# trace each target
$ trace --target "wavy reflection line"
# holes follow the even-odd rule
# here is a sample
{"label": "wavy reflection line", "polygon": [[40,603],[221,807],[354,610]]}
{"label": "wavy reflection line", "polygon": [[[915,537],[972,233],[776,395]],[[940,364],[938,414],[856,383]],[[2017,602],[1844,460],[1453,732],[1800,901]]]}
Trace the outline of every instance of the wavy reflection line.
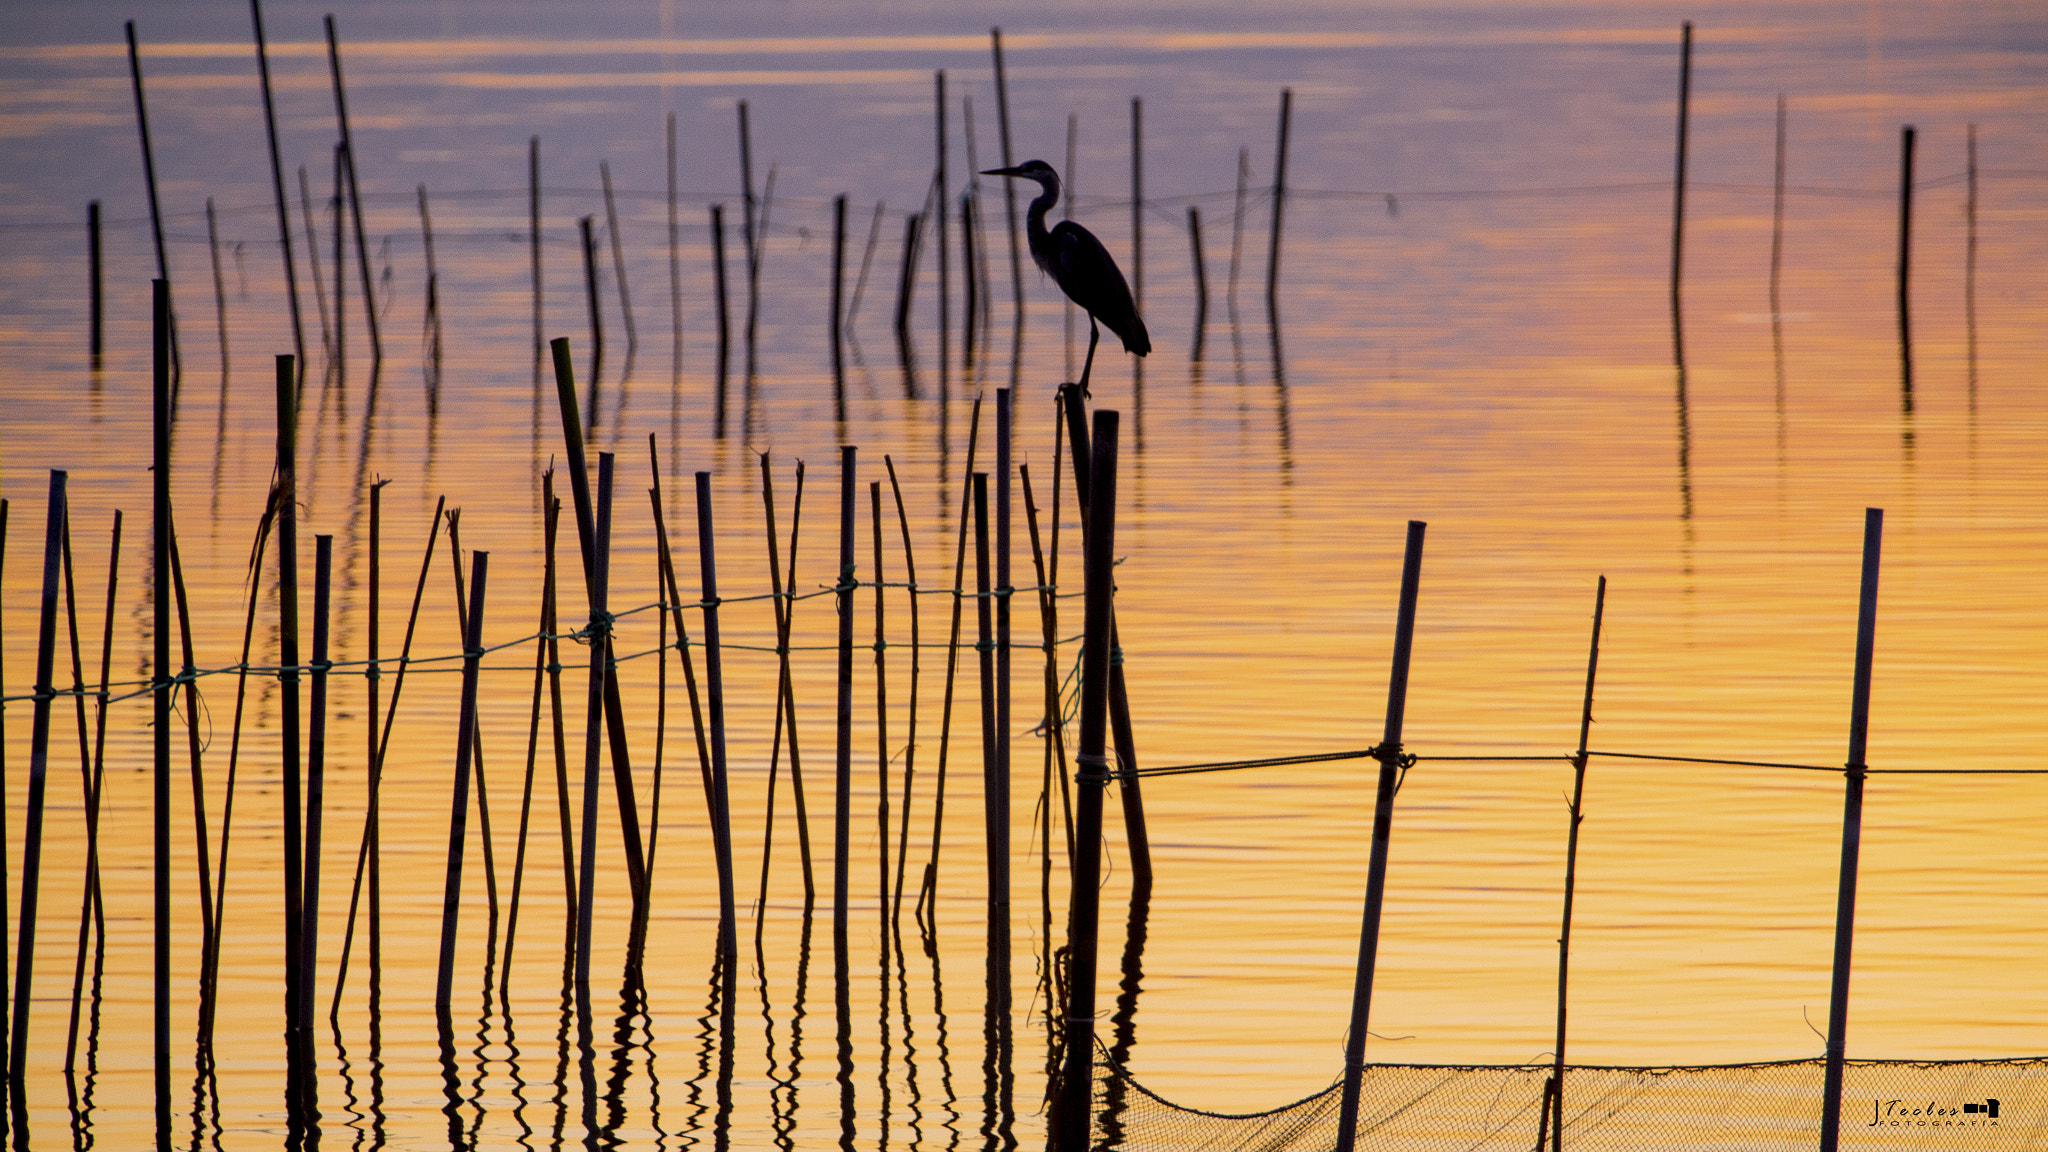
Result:
{"label": "wavy reflection line", "polygon": [[918,920],[922,950],[931,963],[935,1040],[946,1116],[942,1122],[948,1133],[947,1150],[958,1149],[963,1133],[959,1124],[961,1114],[957,1106],[958,1097],[953,1085],[946,1013],[944,1009],[942,966],[937,943],[936,922],[937,909],[935,899],[930,910]]}

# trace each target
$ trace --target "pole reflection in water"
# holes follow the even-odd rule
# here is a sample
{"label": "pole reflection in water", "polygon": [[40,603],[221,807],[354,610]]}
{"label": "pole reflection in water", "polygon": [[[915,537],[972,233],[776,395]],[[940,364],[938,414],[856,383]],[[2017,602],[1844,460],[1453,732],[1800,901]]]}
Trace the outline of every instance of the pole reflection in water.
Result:
{"label": "pole reflection in water", "polygon": [[[1109,1060],[1119,1068],[1127,1067],[1136,1041],[1135,1017],[1143,978],[1143,959],[1147,936],[1151,881],[1142,877],[1134,880],[1129,909],[1126,945],[1121,959],[1119,993],[1112,1018],[1112,1039],[1109,1051]],[[1107,1079],[1103,1109],[1099,1122],[1102,1149],[1119,1148],[1124,1135],[1123,1117],[1128,1106],[1129,1080],[1121,1075]]]}

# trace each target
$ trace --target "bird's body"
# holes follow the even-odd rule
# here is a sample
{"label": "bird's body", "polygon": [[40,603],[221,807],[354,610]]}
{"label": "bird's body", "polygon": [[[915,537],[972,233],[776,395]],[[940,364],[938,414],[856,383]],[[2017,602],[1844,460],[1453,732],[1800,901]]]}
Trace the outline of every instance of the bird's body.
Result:
{"label": "bird's body", "polygon": [[1121,338],[1126,350],[1142,358],[1152,350],[1149,335],[1125,279],[1103,244],[1089,230],[1069,220],[1047,229],[1045,214],[1058,202],[1061,189],[1057,173],[1044,161],[1032,160],[1013,168],[992,170],[982,174],[1036,179],[1043,192],[1028,205],[1026,227],[1028,244],[1035,263],[1060,286],[1064,293],[1091,316],[1090,356],[1081,379],[1084,391],[1099,333],[1094,326],[1097,321]]}

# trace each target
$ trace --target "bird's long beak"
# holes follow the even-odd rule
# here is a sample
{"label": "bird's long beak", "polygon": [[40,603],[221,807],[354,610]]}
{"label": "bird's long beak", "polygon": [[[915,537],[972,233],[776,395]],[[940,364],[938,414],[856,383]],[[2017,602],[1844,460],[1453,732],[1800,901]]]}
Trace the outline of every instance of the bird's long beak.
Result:
{"label": "bird's long beak", "polygon": [[1020,168],[1013,167],[1011,168],[1002,168],[982,171],[981,174],[986,175],[1012,177],[1024,175]]}

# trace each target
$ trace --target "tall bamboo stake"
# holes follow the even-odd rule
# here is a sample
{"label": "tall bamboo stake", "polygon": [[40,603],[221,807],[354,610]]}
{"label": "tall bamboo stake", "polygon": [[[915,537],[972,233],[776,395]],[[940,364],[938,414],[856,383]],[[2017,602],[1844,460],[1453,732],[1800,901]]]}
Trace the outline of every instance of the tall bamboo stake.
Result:
{"label": "tall bamboo stake", "polygon": [[[878,902],[881,954],[880,969],[886,985],[889,965],[891,882],[889,842],[890,818],[889,810],[891,745],[889,741],[885,611],[886,606],[881,484],[876,481],[869,484],[871,511],[871,545],[873,568],[875,693],[877,736],[877,789]],[[885,992],[884,1020],[887,1015]]]}
{"label": "tall bamboo stake", "polygon": [[306,362],[304,334],[282,164],[272,83],[267,56],[267,45],[260,0],[250,0],[254,40],[264,107],[273,189],[294,339],[294,350],[302,381]]}
{"label": "tall bamboo stake", "polygon": [[278,541],[279,669],[284,820],[284,869],[286,921],[287,1113],[293,1132],[301,1135],[311,1116],[305,1094],[312,1077],[304,1062],[310,1052],[309,1023],[300,1016],[304,1000],[300,985],[305,971],[301,792],[303,783],[300,732],[296,466],[296,373],[289,357],[279,356],[276,363],[277,456],[276,469],[279,500]]}
{"label": "tall bamboo stake", "polygon": [[302,973],[299,981],[300,1019],[306,1023],[309,1066],[317,956],[320,874],[320,854],[324,800],[324,758],[326,735],[331,599],[332,535],[316,535],[314,620],[312,645],[309,731],[307,744],[305,850],[302,884]]}
{"label": "tall bamboo stake", "polygon": [[1670,302],[1675,362],[1684,365],[1684,352],[1681,306],[1681,280],[1689,140],[1689,113],[1691,82],[1693,27],[1689,20],[1682,23],[1680,83],[1678,97],[1671,253]]}
{"label": "tall bamboo stake", "polygon": [[710,816],[718,877],[720,904],[719,952],[729,964],[736,953],[736,913],[731,849],[729,787],[715,549],[710,483],[711,475],[707,470],[695,473],[699,556],[703,594],[706,700],[712,787]]}
{"label": "tall bamboo stake", "polygon": [[544,357],[543,279],[542,274],[540,154],[540,142],[537,135],[530,137],[528,159],[529,253],[532,297],[533,346],[532,350],[535,388],[539,387]]}
{"label": "tall bamboo stake", "polygon": [[[133,20],[125,24],[132,87],[144,165],[145,180],[151,215],[152,231],[158,272],[157,279],[164,283],[168,297],[170,281],[151,136],[139,60],[139,49]],[[173,312],[169,321],[172,384],[174,393],[181,376],[181,366]]]}
{"label": "tall bamboo stake", "polygon": [[[302,164],[297,171],[300,196],[301,217],[306,239],[310,281],[314,287],[315,304],[321,327],[324,360],[323,371],[331,371],[335,352],[334,337],[330,323],[324,280],[321,268],[315,215],[312,206],[307,168]],[[302,372],[307,369],[302,361],[300,367]]]}
{"label": "tall bamboo stake", "polygon": [[[202,762],[205,740],[202,734],[202,705],[196,681],[196,659],[191,626],[192,613],[188,601],[173,516],[171,538],[171,569],[182,659],[180,678],[183,682],[188,756],[192,794],[195,837],[195,862],[199,889],[202,937],[202,970],[208,967],[205,951],[212,946],[216,933],[206,812],[207,808]],[[67,583],[69,578],[68,537],[67,532]],[[92,795],[97,803],[98,788],[96,783]]]}
{"label": "tall bamboo stake", "polygon": [[347,203],[346,187],[347,155],[344,147],[337,142],[333,150],[333,170],[334,184],[331,206],[333,215],[332,242],[334,286],[334,382],[338,385],[345,381],[346,351],[345,305],[347,268],[346,251],[344,239]]}
{"label": "tall bamboo stake", "polygon": [[1351,1152],[1357,1135],[1362,1077],[1390,839],[1394,796],[1407,762],[1400,751],[1425,528],[1423,521],[1409,521],[1383,737],[1375,752],[1380,764],[1360,950],[1346,1051],[1336,1152]]}
{"label": "tall bamboo stake", "polygon": [[949,398],[950,325],[948,226],[946,208],[948,181],[948,134],[946,118],[946,77],[944,69],[935,71],[935,124],[936,130],[935,207],[930,216],[937,227],[938,315],[939,341],[939,393],[942,404]]}
{"label": "tall bamboo stake", "polygon": [[742,100],[737,103],[744,211],[744,235],[747,278],[747,308],[744,333],[745,375],[749,386],[753,380],[759,299],[758,283],[761,261],[760,249],[763,239],[762,212],[754,191],[750,123],[748,101]]}
{"label": "tall bamboo stake", "polygon": [[1060,1075],[1052,1095],[1049,1148],[1056,1152],[1085,1152],[1089,1148],[1095,1020],[1094,1016],[1104,791],[1108,783],[1107,722],[1111,648],[1118,413],[1099,409],[1094,416],[1089,482],[1093,500],[1087,532],[1078,775],[1077,834],[1069,924],[1064,1043]]}
{"label": "tall bamboo stake", "polygon": [[[482,655],[482,634],[489,552],[472,552],[466,627],[463,642],[464,653],[446,867],[435,999],[436,1014],[444,1030],[452,1026],[452,993],[471,776],[478,722],[478,683]],[[586,781],[591,799],[586,802],[586,809],[595,804],[595,780]],[[601,645],[593,644],[593,652],[601,652]]]}
{"label": "tall bamboo stake", "polygon": [[[75,968],[65,1062],[67,1075],[74,1069],[86,971],[86,944],[90,933],[96,933],[95,959],[103,963],[105,948],[103,904],[99,870],[99,824],[112,657],[123,513],[115,511],[110,547],[107,592],[104,603],[101,653],[92,752],[82,780],[87,839],[84,890],[81,905],[78,957]],[[0,548],[4,548],[5,509],[0,507]],[[202,1029],[200,1041],[205,1048],[208,1038]]]}
{"label": "tall bamboo stake", "polygon": [[709,207],[713,260],[715,310],[717,319],[717,356],[714,437],[722,439],[725,433],[730,353],[730,311],[728,301],[725,250],[725,234],[722,204],[714,204]]}
{"label": "tall bamboo stake", "polygon": [[590,384],[589,409],[586,421],[590,430],[594,430],[597,420],[603,358],[603,326],[592,216],[579,217],[579,226],[586,295],[588,324],[592,348],[592,358],[589,376]]}
{"label": "tall bamboo stake", "polygon": [[[11,1008],[8,996],[0,995],[0,1067],[8,1068],[11,1084],[12,1046]],[[7,912],[7,887],[9,854],[7,844],[7,821],[0,818],[0,925],[10,922]],[[0,587],[4,587],[4,566],[9,515],[11,501],[0,498]],[[0,795],[4,795],[7,788],[5,722],[5,709],[0,707]],[[0,987],[5,987],[8,961],[4,941],[0,939]],[[12,1107],[0,1109],[0,1133],[4,1133],[12,1118]],[[0,671],[0,696],[4,696],[4,671]],[[0,659],[0,670],[5,670],[5,661]],[[4,637],[4,630],[0,630],[0,637]]]}
{"label": "tall bamboo stake", "polygon": [[1549,1121],[1548,1130],[1540,1123],[1536,1146],[1539,1152],[1545,1149],[1546,1135],[1552,1152],[1562,1152],[1563,1104],[1563,1083],[1565,1072],[1568,962],[1575,888],[1579,829],[1583,819],[1583,792],[1606,587],[1605,575],[1598,580],[1577,749],[1573,756],[1574,786],[1568,813],[1568,839],[1559,958],[1553,1070],[1547,1088],[1544,1107]]}
{"label": "tall bamboo stake", "polygon": [[1201,360],[1205,332],[1209,297],[1199,208],[1191,205],[1188,209],[1188,221],[1191,246],[1191,259],[1196,289],[1196,316],[1194,326],[1195,333],[1191,358],[1197,361]]}
{"label": "tall bamboo stake", "polygon": [[[970,488],[963,487],[960,516],[956,533],[956,553],[952,597],[952,610],[947,652],[946,678],[943,692],[938,759],[935,775],[931,846],[915,910],[922,923],[925,904],[936,900],[936,876],[942,838],[944,801],[963,602],[962,597],[972,504]],[[967,472],[971,475],[978,441],[981,401],[978,395],[971,414],[966,463]]]}
{"label": "tall bamboo stake", "polygon": [[847,197],[843,194],[835,198],[830,304],[831,312],[829,321],[830,359],[833,375],[833,388],[835,419],[841,422],[845,421],[845,383],[844,370],[843,303]]}
{"label": "tall bamboo stake", "polygon": [[[838,649],[836,691],[836,746],[834,796],[833,921],[835,973],[838,985],[844,989],[850,957],[848,953],[849,856],[850,848],[852,725],[852,655],[855,596],[854,524],[856,447],[844,444],[841,449],[840,532],[836,597],[838,628]],[[838,1019],[841,1036],[847,1035],[851,1023],[843,1006]]]}
{"label": "tall bamboo stake", "polygon": [[325,19],[329,62],[342,148],[347,170],[348,193],[367,323],[372,345],[373,366],[372,373],[374,379],[383,357],[376,295],[370,268],[353,144],[334,18],[329,14]]}
{"label": "tall bamboo stake", "polygon": [[[597,813],[605,708],[606,646],[599,630],[609,630],[608,597],[611,534],[612,454],[600,453],[598,495],[595,512],[588,511],[587,479],[578,485],[581,460],[572,458],[572,486],[577,490],[579,521],[590,524],[590,547],[584,552],[590,608],[589,667],[582,793],[574,966],[574,990],[579,1043],[587,1057],[594,1039],[590,986],[591,943],[595,890]],[[555,344],[558,367],[566,349],[560,340]]]}
{"label": "tall bamboo stake", "polygon": [[1865,519],[1850,724],[1845,775],[1844,813],[1826,1051],[1820,1152],[1835,1152],[1839,1145],[1848,1004],[1860,846],[1862,802],[1867,772],[1866,755],[1883,516],[1883,509],[1868,508]]}
{"label": "tall bamboo stake", "polygon": [[[789,548],[787,585],[779,559],[770,456],[761,454],[762,492],[772,598],[776,616],[778,665],[777,711],[779,732],[786,728],[806,909],[816,897],[806,802],[801,775],[801,761],[794,703],[789,644],[793,623],[795,574],[805,467],[798,461]],[[765,909],[776,764],[771,757],[769,789],[769,826],[764,834],[763,871],[760,908]],[[707,797],[711,787],[708,760],[706,768]]]}
{"label": "tall bamboo stake", "polygon": [[[536,771],[538,763],[542,701],[549,647],[547,637],[553,630],[549,616],[554,593],[552,555],[544,564],[540,629],[541,639],[536,642],[527,742],[512,886],[505,931],[505,952],[499,987],[500,1003],[509,1003],[511,975],[521,901]],[[558,515],[557,504],[548,496],[544,496],[544,547],[552,544]],[[563,878],[573,875],[573,859],[567,856],[569,837],[563,836],[565,854]]]}
{"label": "tall bamboo stake", "polygon": [[1001,954],[1004,964],[1005,1025],[1008,1021],[1007,940],[1009,892],[1009,853],[1011,758],[1011,663],[1012,587],[1011,556],[1014,389],[1001,387],[996,391],[997,407],[994,519],[994,585],[992,591],[994,619],[994,750],[998,779],[999,823],[1002,835],[1002,865],[997,889],[1004,910],[1005,946]]}
{"label": "tall bamboo stake", "polygon": [[[170,714],[172,705],[170,673],[169,618],[164,588],[168,587],[173,537],[171,515],[172,427],[177,379],[175,326],[168,278],[152,283],[153,340],[152,345],[153,418],[152,514],[154,611],[152,804],[153,808],[153,1058],[157,1143],[159,1152],[168,1152],[170,1137],[170,984],[172,922],[170,904]],[[18,1067],[26,1025],[23,1004],[16,1004],[15,1041],[10,1050]],[[291,375],[289,362],[280,363],[280,388]],[[22,923],[33,924],[27,897],[22,907]],[[26,965],[17,969],[18,980],[27,981]],[[24,872],[25,893],[29,877],[25,855]],[[17,1125],[17,1136],[25,1135],[25,1123]],[[32,761],[32,788],[37,779]]]}
{"label": "tall bamboo stake", "polygon": [[[1006,232],[1014,304],[1010,387],[1015,390],[1021,380],[1025,307],[1024,280],[1019,244],[1019,233],[1014,184],[1005,179],[1004,186]],[[997,96],[1002,166],[1014,167],[1006,77],[1000,27],[991,28],[991,45]]]}

